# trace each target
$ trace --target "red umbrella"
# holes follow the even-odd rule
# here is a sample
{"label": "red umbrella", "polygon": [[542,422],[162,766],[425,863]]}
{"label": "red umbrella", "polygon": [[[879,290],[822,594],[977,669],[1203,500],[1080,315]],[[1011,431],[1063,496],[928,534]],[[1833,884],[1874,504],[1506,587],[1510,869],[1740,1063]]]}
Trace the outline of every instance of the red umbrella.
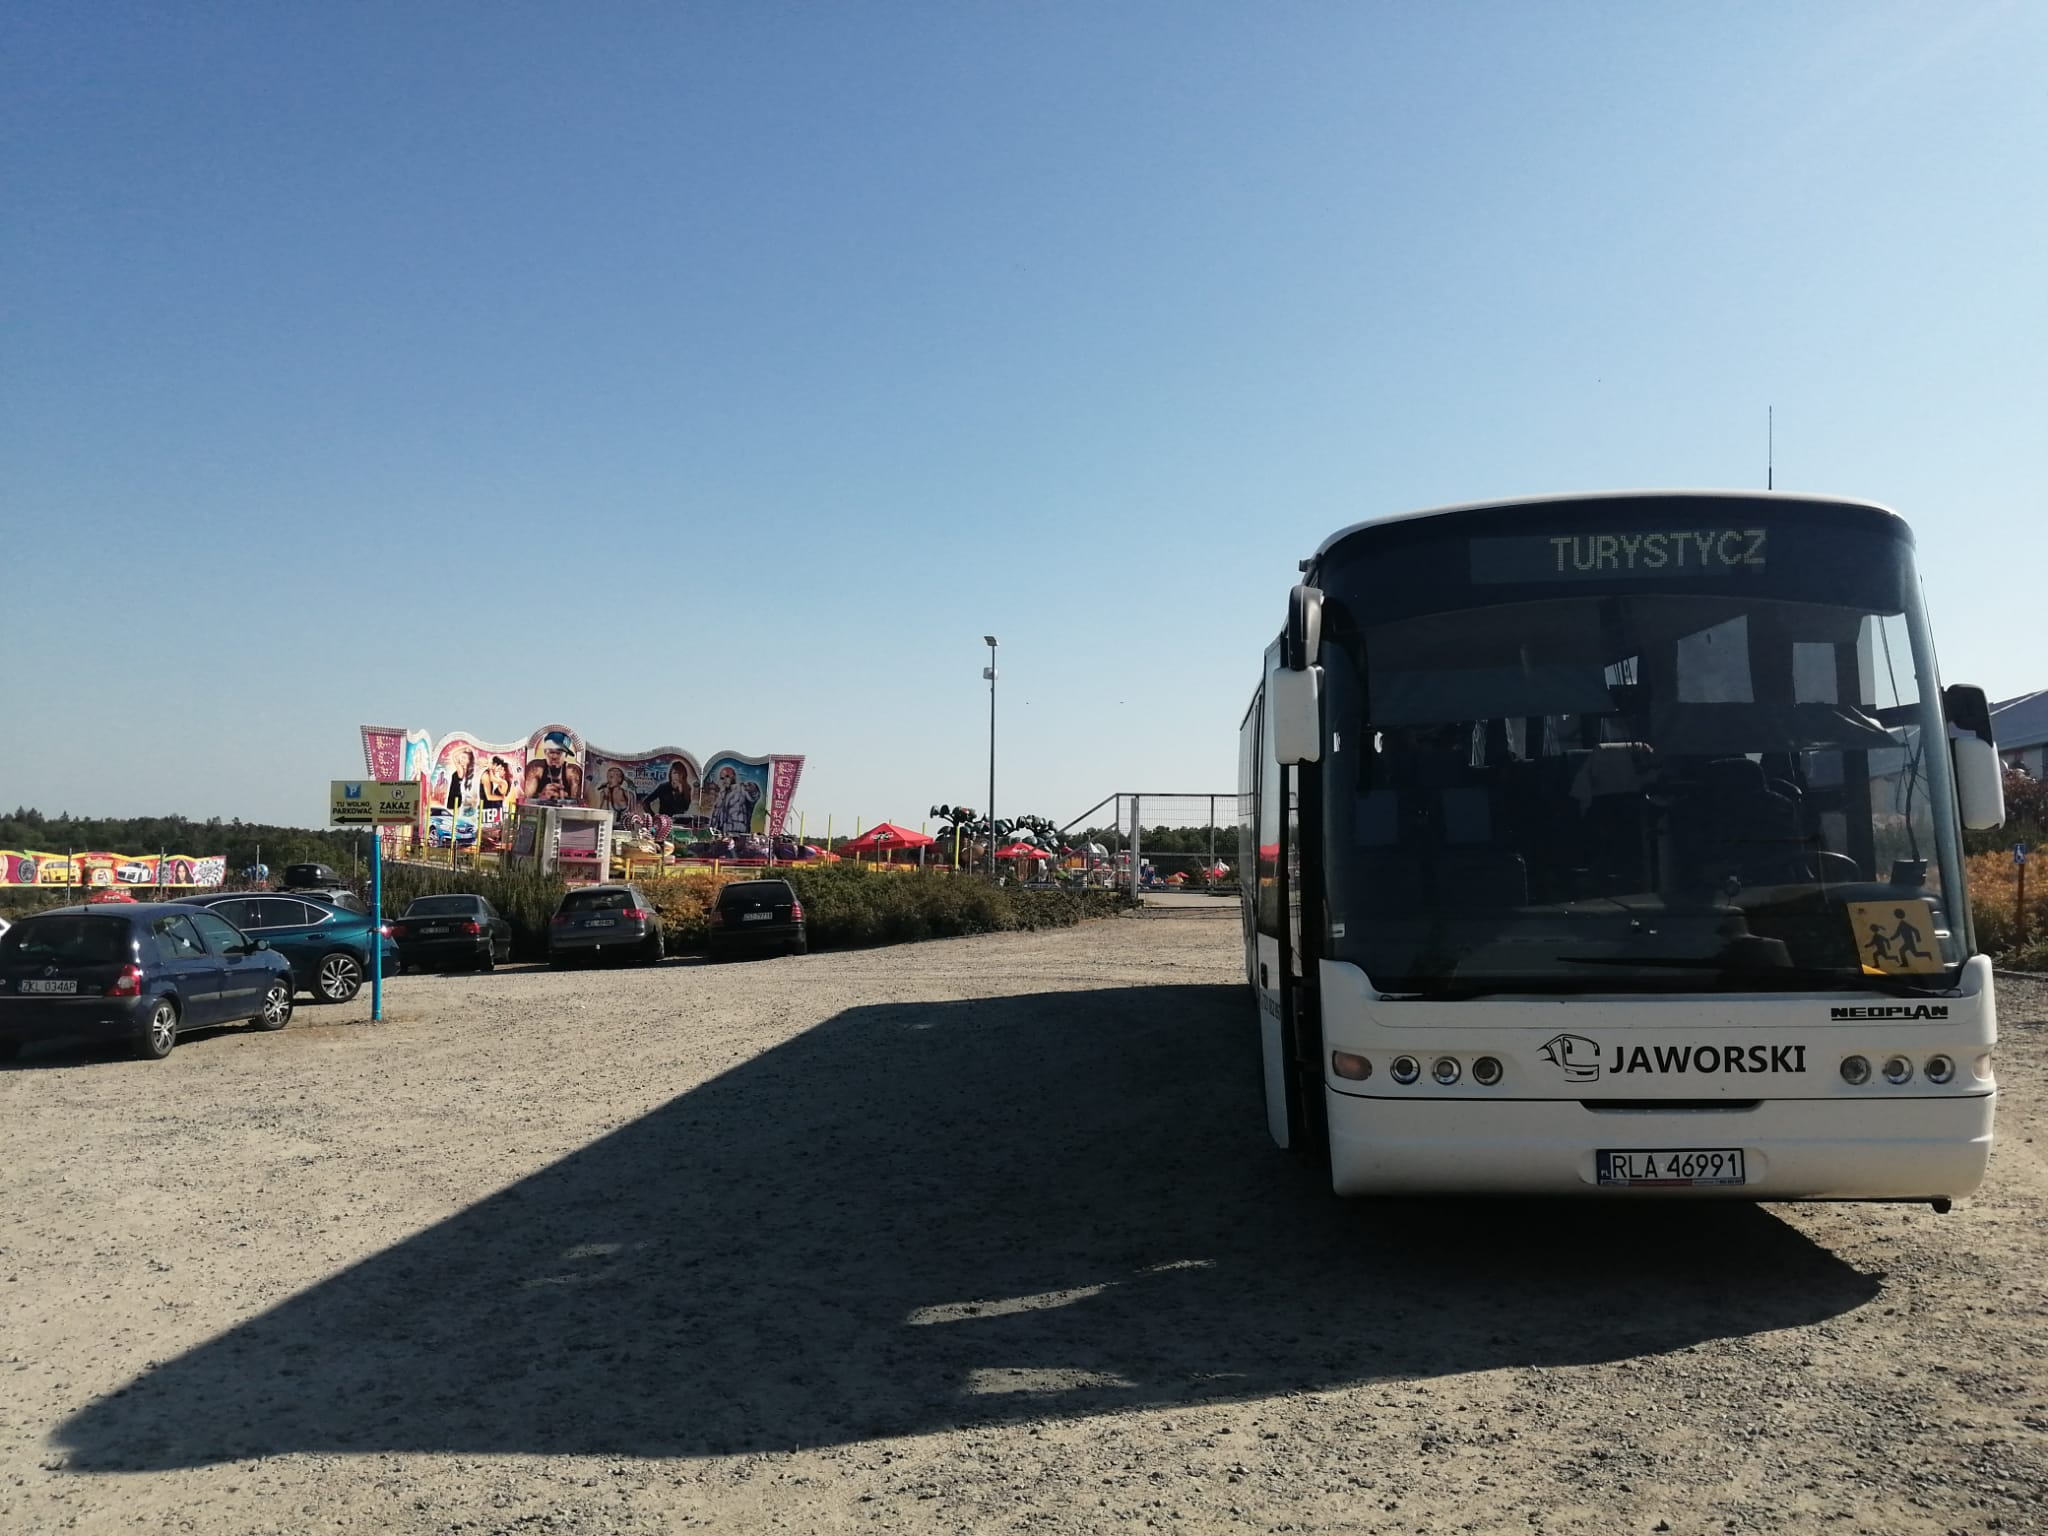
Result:
{"label": "red umbrella", "polygon": [[919,831],[884,822],[868,829],[857,837],[840,844],[836,851],[842,855],[889,851],[897,849],[922,847],[934,844],[936,839]]}
{"label": "red umbrella", "polygon": [[997,850],[997,858],[1027,858],[1048,859],[1054,856],[1050,851],[1028,843],[1017,841]]}

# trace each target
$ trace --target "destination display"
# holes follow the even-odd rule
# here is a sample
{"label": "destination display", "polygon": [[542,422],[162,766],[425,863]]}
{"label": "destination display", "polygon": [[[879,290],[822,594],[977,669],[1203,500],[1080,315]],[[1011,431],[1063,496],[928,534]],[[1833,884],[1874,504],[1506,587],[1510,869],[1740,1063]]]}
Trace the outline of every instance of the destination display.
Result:
{"label": "destination display", "polygon": [[1682,577],[1725,575],[1766,567],[1770,556],[1768,528],[1699,528],[1545,534],[1471,539],[1469,546],[1470,580],[1484,584],[1554,582],[1633,576]]}

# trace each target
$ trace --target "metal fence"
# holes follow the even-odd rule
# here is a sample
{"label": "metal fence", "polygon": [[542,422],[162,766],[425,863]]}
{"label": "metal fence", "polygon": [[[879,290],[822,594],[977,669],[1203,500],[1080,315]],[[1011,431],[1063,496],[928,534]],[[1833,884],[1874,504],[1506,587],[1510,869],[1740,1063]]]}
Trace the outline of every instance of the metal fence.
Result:
{"label": "metal fence", "polygon": [[1178,889],[1235,895],[1242,814],[1239,794],[1232,792],[1119,792],[1104,798],[1062,827],[1061,834],[1070,844],[1085,849],[1089,878],[1096,883],[1125,885],[1135,897],[1147,890]]}

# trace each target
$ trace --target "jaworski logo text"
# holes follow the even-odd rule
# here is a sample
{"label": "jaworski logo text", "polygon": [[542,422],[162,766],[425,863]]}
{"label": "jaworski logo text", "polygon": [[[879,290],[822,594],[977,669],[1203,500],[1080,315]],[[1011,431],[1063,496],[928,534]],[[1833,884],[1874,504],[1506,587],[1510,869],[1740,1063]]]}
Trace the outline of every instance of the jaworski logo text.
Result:
{"label": "jaworski logo text", "polygon": [[1568,1082],[1591,1082],[1606,1075],[1671,1074],[1738,1075],[1794,1074],[1806,1071],[1805,1044],[1761,1045],[1613,1045],[1603,1054],[1598,1043],[1580,1035],[1560,1034],[1541,1046],[1541,1054],[1560,1068]]}

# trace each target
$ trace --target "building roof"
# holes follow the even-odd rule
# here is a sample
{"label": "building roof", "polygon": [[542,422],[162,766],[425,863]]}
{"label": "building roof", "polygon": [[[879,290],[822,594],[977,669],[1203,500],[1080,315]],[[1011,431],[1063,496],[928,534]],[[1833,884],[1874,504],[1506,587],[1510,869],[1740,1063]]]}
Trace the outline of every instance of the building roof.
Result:
{"label": "building roof", "polygon": [[2048,744],[2048,689],[2042,689],[1991,705],[1990,714],[1994,738],[2001,750]]}

